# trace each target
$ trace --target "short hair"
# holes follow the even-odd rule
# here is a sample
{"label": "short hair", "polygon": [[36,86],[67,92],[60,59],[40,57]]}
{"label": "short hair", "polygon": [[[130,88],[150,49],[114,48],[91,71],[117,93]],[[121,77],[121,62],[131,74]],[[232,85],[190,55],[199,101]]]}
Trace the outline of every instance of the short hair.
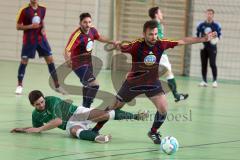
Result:
{"label": "short hair", "polygon": [[149,9],[148,13],[150,18],[154,19],[155,17],[155,13],[156,15],[159,9],[159,7],[153,7]]}
{"label": "short hair", "polygon": [[91,15],[88,13],[81,13],[79,17],[80,18],[80,22],[81,21],[86,18],[88,17],[91,18]]}
{"label": "short hair", "polygon": [[215,13],[214,9],[211,8],[206,10],[208,12],[212,12],[214,14]]}
{"label": "short hair", "polygon": [[35,102],[41,97],[45,98],[44,97],[44,96],[42,92],[38,90],[34,90],[30,92],[28,96],[29,100],[32,106],[34,103]]}
{"label": "short hair", "polygon": [[147,28],[152,29],[157,28],[158,24],[156,20],[148,20],[150,21],[146,21],[143,27],[143,32],[146,32]]}

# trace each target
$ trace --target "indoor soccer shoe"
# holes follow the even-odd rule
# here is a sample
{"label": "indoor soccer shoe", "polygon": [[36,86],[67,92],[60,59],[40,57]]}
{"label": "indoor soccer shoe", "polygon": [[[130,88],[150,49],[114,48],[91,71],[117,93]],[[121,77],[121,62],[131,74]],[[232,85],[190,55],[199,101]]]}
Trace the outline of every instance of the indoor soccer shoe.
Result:
{"label": "indoor soccer shoe", "polygon": [[217,80],[216,82],[215,80],[212,84],[212,85],[213,88],[217,88],[218,86]]}
{"label": "indoor soccer shoe", "polygon": [[111,139],[112,138],[111,135],[99,135],[95,138],[95,142],[100,143],[108,143]]}
{"label": "indoor soccer shoe", "polygon": [[65,95],[69,94],[60,86],[57,88],[55,88],[55,91],[64,95]]}
{"label": "indoor soccer shoe", "polygon": [[21,95],[23,91],[23,87],[19,85],[19,87],[18,85],[15,91],[15,92],[17,95]]}
{"label": "indoor soccer shoe", "polygon": [[187,99],[189,95],[188,94],[184,94],[180,93],[181,94],[177,94],[177,96],[175,98],[175,102],[176,102]]}
{"label": "indoor soccer shoe", "polygon": [[160,132],[154,133],[150,131],[148,133],[148,137],[152,140],[154,144],[161,144],[161,137],[160,139],[161,135],[158,133]]}
{"label": "indoor soccer shoe", "polygon": [[201,81],[198,86],[201,87],[207,87],[208,85],[205,81]]}

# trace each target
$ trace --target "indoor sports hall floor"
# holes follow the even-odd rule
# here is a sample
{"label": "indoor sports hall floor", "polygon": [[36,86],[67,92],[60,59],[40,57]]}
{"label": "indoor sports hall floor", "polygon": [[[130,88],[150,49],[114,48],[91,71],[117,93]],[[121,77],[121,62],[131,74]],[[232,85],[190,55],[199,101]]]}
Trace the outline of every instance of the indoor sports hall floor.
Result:
{"label": "indoor sports hall floor", "polygon": [[[102,133],[106,134],[111,133],[113,137],[112,141],[107,144],[98,144],[81,140],[68,138],[64,131],[57,129],[49,131],[45,133],[32,135],[20,134],[13,134],[9,132],[12,128],[18,127],[31,126],[31,112],[33,108],[29,104],[27,98],[27,93],[33,89],[41,89],[45,95],[53,95],[60,96],[65,99],[69,98],[73,100],[75,104],[80,104],[82,98],[76,95],[68,96],[62,96],[49,88],[48,81],[48,75],[47,66],[42,64],[29,64],[27,68],[24,84],[24,94],[16,97],[14,93],[16,85],[16,75],[18,67],[18,62],[0,61],[0,71],[1,75],[0,88],[0,156],[2,160],[65,160],[69,159],[73,160],[94,159],[104,160],[109,159],[154,160],[191,160],[205,159],[214,160],[238,160],[240,156],[240,91],[240,82],[220,81],[219,88],[215,89],[211,87],[205,88],[198,88],[199,79],[194,79],[181,77],[177,77],[178,90],[189,93],[190,97],[187,101],[176,103],[174,102],[171,94],[168,94],[169,109],[168,118],[162,128],[162,132],[163,136],[172,135],[178,139],[180,146],[179,151],[174,155],[167,155],[159,152],[159,146],[152,143],[146,135],[151,125],[151,118],[145,121],[111,121],[103,128]],[[147,109],[153,114],[155,110],[153,106],[147,99],[139,98],[135,107],[125,105],[124,109],[133,112],[140,110]],[[102,90],[108,91],[114,93],[109,74],[109,71],[102,71],[98,77],[99,82]],[[79,85],[78,79],[72,74],[67,78],[66,83],[70,83],[75,85]],[[95,100],[94,105],[100,104],[100,100]]]}

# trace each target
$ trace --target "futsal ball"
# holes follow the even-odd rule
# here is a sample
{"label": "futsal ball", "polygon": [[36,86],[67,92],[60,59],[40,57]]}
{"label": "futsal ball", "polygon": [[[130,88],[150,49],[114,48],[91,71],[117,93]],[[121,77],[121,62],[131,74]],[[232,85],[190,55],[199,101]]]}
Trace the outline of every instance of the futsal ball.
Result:
{"label": "futsal ball", "polygon": [[215,38],[211,40],[210,39],[210,43],[213,45],[216,45],[218,43],[219,39],[217,36],[216,38]]}
{"label": "futsal ball", "polygon": [[32,23],[35,24],[39,24],[41,20],[39,16],[34,16],[32,20]]}
{"label": "futsal ball", "polygon": [[168,137],[164,137],[161,142],[160,149],[160,150],[169,155],[173,154],[177,151],[179,147],[179,143],[178,143],[177,139],[171,136],[166,136]]}

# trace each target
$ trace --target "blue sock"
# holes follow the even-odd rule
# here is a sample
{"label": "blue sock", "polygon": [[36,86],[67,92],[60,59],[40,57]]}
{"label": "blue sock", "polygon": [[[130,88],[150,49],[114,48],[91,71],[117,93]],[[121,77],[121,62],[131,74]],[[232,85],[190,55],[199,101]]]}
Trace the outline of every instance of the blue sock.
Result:
{"label": "blue sock", "polygon": [[20,63],[18,71],[18,85],[21,85],[22,87],[22,82],[24,77],[27,64]]}
{"label": "blue sock", "polygon": [[59,86],[58,79],[55,67],[55,64],[54,63],[50,63],[49,65],[48,63],[48,69],[51,76],[54,82],[56,88],[60,87]]}

